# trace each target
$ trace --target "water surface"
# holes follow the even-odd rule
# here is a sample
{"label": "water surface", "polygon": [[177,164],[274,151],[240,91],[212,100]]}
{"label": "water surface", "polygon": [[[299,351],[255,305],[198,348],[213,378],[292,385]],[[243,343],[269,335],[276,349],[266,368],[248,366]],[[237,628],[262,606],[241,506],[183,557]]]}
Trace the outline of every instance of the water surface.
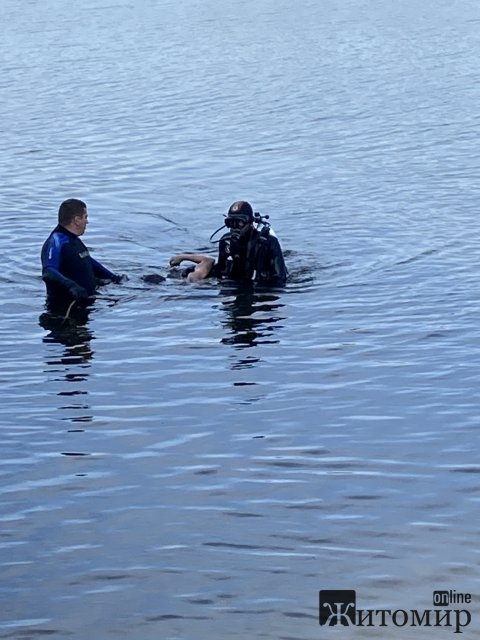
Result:
{"label": "water surface", "polygon": [[[246,639],[313,640],[335,632],[318,627],[318,589],[355,589],[362,608],[430,608],[434,588],[478,594],[478,504],[480,497],[478,447],[479,342],[478,313],[479,40],[479,6],[470,0],[425,4],[364,1],[218,3],[214,1],[59,2],[4,1],[1,49],[2,185],[1,364],[2,399],[0,529],[0,637],[21,639],[42,637],[150,640]],[[285,291],[248,291],[207,281],[194,286],[172,279],[158,285],[145,284],[142,275],[167,272],[168,257],[184,249],[216,254],[208,239],[233,201],[242,197],[270,218],[284,247],[291,276]],[[113,270],[130,275],[125,285],[104,287],[85,326],[42,327],[44,293],[38,251],[55,222],[58,205],[66,197],[81,197],[89,205],[90,223],[85,239],[93,254]],[[346,630],[352,638],[436,638],[452,629],[385,628]],[[461,637],[477,638],[480,610],[475,596],[472,625]]]}

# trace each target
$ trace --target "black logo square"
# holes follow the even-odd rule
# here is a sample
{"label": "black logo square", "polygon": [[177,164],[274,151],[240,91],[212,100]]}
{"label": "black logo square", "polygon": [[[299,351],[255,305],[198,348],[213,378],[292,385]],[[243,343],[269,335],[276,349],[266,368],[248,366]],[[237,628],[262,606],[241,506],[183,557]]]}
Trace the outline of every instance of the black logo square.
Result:
{"label": "black logo square", "polygon": [[356,609],[356,592],[353,590],[321,590],[319,593],[319,624],[329,626],[343,625],[344,626],[355,625]]}

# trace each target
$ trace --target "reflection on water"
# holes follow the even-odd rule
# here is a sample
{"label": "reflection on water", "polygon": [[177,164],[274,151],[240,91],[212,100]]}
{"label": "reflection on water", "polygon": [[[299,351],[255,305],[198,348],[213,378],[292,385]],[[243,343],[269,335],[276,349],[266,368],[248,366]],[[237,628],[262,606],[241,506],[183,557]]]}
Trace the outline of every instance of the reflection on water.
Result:
{"label": "reflection on water", "polygon": [[[363,607],[399,609],[430,605],[433,588],[478,593],[478,508],[480,497],[478,406],[480,375],[478,196],[480,118],[478,2],[446,3],[312,2],[152,0],[45,2],[2,0],[1,85],[9,97],[2,101],[2,231],[0,247],[7,259],[0,277],[0,379],[2,394],[0,477],[0,637],[21,640],[49,635],[62,639],[139,640],[318,640],[318,589],[354,588]],[[192,286],[161,276],[141,278],[149,270],[167,274],[169,257],[187,247],[214,252],[205,243],[231,201],[244,196],[274,219],[291,276],[284,291],[255,291],[207,282]],[[44,297],[38,256],[60,202],[69,196],[88,200],[91,216],[87,244],[116,271],[130,274],[130,284],[103,287],[89,317],[72,323],[38,316]],[[349,638],[447,638],[450,630],[389,628],[350,630]],[[475,623],[461,637],[478,638],[478,601],[474,604]]]}
{"label": "reflection on water", "polygon": [[[71,314],[68,318],[45,312],[39,318],[39,325],[49,332],[43,338],[43,343],[51,345],[60,345],[64,348],[62,352],[57,352],[51,357],[46,359],[47,368],[45,372],[48,376],[54,374],[53,380],[59,382],[65,381],[69,385],[57,392],[57,396],[69,398],[82,397],[81,401],[75,402],[71,401],[67,404],[60,404],[57,409],[69,412],[66,420],[76,423],[86,423],[94,421],[92,411],[87,399],[88,394],[83,383],[87,382],[91,371],[91,361],[94,355],[91,343],[94,337],[93,333],[88,326],[90,310],[84,309]],[[76,428],[70,431],[84,431]],[[70,415],[73,409],[74,415]]]}
{"label": "reflection on water", "polygon": [[228,335],[222,339],[222,343],[234,345],[241,347],[251,347],[261,344],[275,344],[279,342],[279,338],[275,334],[280,327],[279,322],[284,319],[278,312],[284,306],[280,301],[281,294],[266,290],[259,290],[252,286],[245,285],[233,286],[223,288],[220,292],[220,296],[224,297],[221,302],[225,318],[222,323],[228,331]]}
{"label": "reflection on water", "polygon": [[52,365],[62,364],[67,365],[88,363],[93,358],[94,352],[91,347],[91,341],[94,337],[92,332],[87,325],[88,321],[88,311],[84,311],[79,315],[66,318],[52,315],[48,313],[43,313],[39,318],[39,323],[41,327],[49,331],[49,333],[43,337],[43,342],[49,344],[60,344],[66,347],[63,356],[58,360],[47,361],[47,364]]}

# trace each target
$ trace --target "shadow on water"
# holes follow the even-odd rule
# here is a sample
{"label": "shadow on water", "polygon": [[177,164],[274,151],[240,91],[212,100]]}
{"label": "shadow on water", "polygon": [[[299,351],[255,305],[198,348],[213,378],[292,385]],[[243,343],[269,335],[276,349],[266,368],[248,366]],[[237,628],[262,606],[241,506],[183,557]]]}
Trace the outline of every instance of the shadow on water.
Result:
{"label": "shadow on water", "polygon": [[[66,347],[64,355],[60,360],[62,364],[79,364],[86,363],[92,359],[94,352],[92,351],[90,343],[93,338],[93,332],[88,328],[89,310],[81,310],[67,318],[46,312],[41,314],[39,318],[39,325],[50,333],[43,337],[43,343],[59,344]],[[47,364],[58,364],[60,361],[47,361]]]}
{"label": "shadow on water", "polygon": [[[94,337],[93,332],[88,328],[89,310],[83,310],[67,318],[46,312],[39,317],[39,325],[49,332],[42,338],[45,344],[62,346],[63,350],[55,349],[50,357],[46,357],[47,372],[55,374],[54,381],[68,383],[56,393],[63,400],[57,409],[65,411],[69,414],[65,419],[74,423],[85,423],[93,421],[92,410],[85,398],[89,393],[82,387],[90,376],[91,361],[94,355],[91,342]],[[69,431],[83,431],[83,429],[74,428]]]}
{"label": "shadow on water", "polygon": [[275,344],[280,342],[279,338],[275,334],[282,325],[278,324],[285,318],[278,312],[284,305],[280,302],[281,290],[260,289],[245,285],[239,286],[231,285],[220,290],[220,295],[224,298],[221,303],[225,318],[222,323],[227,330],[227,335],[220,341],[224,344],[234,345],[240,348],[254,347],[259,344]]}

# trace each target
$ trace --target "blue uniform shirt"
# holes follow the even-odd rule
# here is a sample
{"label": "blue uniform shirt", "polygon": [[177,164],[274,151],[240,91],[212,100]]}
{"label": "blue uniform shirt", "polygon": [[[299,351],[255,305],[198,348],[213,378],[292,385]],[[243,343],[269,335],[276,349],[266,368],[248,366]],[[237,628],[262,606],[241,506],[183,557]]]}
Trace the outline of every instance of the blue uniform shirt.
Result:
{"label": "blue uniform shirt", "polygon": [[65,309],[74,299],[69,290],[69,286],[75,283],[84,288],[89,296],[95,293],[97,281],[102,279],[115,280],[116,276],[97,261],[91,257],[87,248],[77,235],[58,225],[52,232],[43,245],[41,253],[42,269],[42,278],[46,284],[47,294],[47,305],[52,308],[59,309]]}

